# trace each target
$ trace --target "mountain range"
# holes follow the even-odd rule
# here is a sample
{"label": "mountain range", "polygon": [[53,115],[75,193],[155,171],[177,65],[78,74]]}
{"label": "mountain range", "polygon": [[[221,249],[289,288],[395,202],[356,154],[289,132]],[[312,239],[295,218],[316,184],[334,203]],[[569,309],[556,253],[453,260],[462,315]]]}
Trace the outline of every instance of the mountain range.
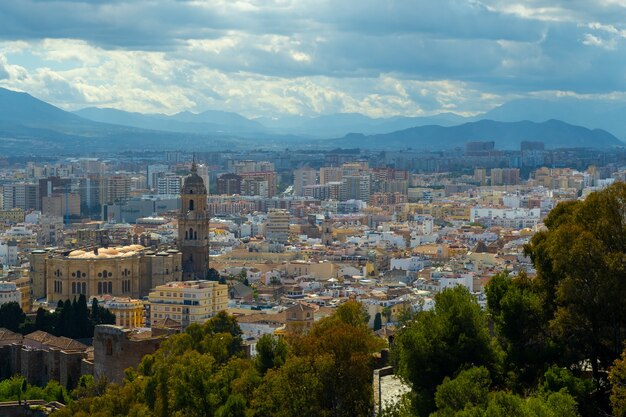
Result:
{"label": "mountain range", "polygon": [[[409,147],[424,149],[441,149],[463,146],[467,141],[494,140],[498,149],[518,149],[522,140],[545,141],[546,148],[569,147],[607,148],[625,145],[620,140],[600,127],[602,118],[606,115],[607,124],[626,137],[626,123],[620,122],[621,107],[598,103],[596,108],[591,101],[564,101],[562,106],[557,102],[541,100],[519,100],[507,103],[481,116],[467,118],[449,112],[427,117],[397,117],[376,119],[356,113],[333,114],[315,117],[289,116],[275,119],[265,118],[250,120],[236,113],[210,110],[200,113],[183,112],[172,115],[135,113],[114,109],[92,107],[73,112],[68,112],[26,94],[0,88],[0,152],[17,153],[86,152],[139,149],[164,149],[215,150],[256,147],[261,143],[264,148],[299,146],[306,147],[360,147],[380,149],[401,149]],[[549,120],[552,114],[558,115],[560,120]],[[586,123],[576,123],[577,118]]]}

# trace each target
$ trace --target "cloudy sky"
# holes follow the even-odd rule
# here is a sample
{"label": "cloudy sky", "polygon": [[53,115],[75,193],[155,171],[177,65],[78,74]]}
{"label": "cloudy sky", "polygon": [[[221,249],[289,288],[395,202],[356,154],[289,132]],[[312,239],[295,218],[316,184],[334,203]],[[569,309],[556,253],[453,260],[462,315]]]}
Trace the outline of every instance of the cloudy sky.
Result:
{"label": "cloudy sky", "polygon": [[197,112],[209,109],[235,111],[250,117],[295,114],[309,115],[342,112],[360,112],[374,117],[397,115],[427,115],[445,111],[472,115],[517,97],[552,97],[565,95],[626,101],[626,1],[622,0],[278,0],[149,0],[78,1],[21,0],[0,2],[0,86],[25,92],[69,110],[90,106],[113,107],[131,111],[173,113],[185,110]]}

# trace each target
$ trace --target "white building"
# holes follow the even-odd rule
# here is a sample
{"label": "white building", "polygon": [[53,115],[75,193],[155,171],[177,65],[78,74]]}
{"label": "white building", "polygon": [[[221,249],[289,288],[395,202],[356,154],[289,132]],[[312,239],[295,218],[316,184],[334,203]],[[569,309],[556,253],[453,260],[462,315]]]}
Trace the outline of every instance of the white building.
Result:
{"label": "white building", "polygon": [[5,241],[0,241],[0,263],[5,266],[19,266],[18,259],[18,251],[17,242],[14,240],[7,240]]}
{"label": "white building", "polygon": [[430,265],[430,260],[422,257],[413,256],[408,258],[392,258],[390,261],[390,269],[396,269],[403,270],[411,272],[416,272]]}
{"label": "white building", "polygon": [[17,288],[16,284],[12,282],[0,281],[0,305],[5,304],[11,302],[17,302],[22,308],[22,298],[21,291]]}

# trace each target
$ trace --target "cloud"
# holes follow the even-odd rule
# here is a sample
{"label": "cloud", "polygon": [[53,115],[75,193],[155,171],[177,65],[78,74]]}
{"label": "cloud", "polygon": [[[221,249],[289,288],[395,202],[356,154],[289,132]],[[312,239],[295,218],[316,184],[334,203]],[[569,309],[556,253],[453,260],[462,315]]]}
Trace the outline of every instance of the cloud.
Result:
{"label": "cloud", "polygon": [[358,111],[377,116],[399,114],[418,115],[450,110],[466,114],[480,112],[511,98],[565,92],[581,95],[618,94],[624,90],[626,58],[626,8],[618,0],[439,0],[320,0],[313,2],[290,0],[192,0],[42,1],[0,2],[0,85],[20,89],[68,109],[93,105],[154,112],[202,111],[210,108],[236,111],[250,116],[273,115],[280,113],[305,114]]}

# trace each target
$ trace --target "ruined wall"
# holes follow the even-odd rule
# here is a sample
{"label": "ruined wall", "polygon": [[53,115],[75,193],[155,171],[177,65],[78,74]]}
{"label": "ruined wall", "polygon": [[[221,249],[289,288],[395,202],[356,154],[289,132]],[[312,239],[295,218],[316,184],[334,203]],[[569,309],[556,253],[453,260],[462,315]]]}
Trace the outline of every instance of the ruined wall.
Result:
{"label": "ruined wall", "polygon": [[163,338],[132,339],[132,332],[119,326],[109,325],[99,325],[95,327],[93,343],[94,351],[94,376],[96,380],[105,377],[109,382],[122,383],[124,376],[124,369],[131,367],[135,367],[140,363],[143,356],[154,353],[158,348],[163,340]]}

